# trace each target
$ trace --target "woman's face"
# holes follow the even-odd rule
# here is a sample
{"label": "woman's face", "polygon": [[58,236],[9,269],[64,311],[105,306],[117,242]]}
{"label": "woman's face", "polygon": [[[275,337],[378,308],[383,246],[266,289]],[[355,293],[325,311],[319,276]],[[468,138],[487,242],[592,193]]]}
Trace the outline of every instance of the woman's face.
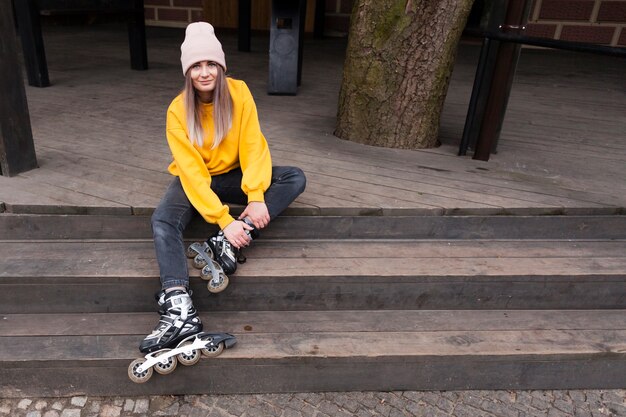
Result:
{"label": "woman's face", "polygon": [[194,64],[190,69],[192,82],[194,87],[203,101],[210,101],[213,97],[213,93],[216,86],[216,79],[218,71],[218,64],[211,61],[202,61]]}

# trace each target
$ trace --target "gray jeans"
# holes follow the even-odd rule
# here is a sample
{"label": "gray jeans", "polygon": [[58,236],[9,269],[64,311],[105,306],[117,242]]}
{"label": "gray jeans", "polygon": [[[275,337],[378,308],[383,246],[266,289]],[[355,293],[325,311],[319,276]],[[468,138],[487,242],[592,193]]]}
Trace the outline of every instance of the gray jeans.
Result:
{"label": "gray jeans", "polygon": [[[151,221],[157,260],[159,266],[162,289],[177,286],[189,287],[189,279],[185,244],[183,240],[183,232],[194,216],[199,215],[186,196],[182,187],[180,180],[177,176],[167,190],[152,216]],[[282,212],[299,195],[303,192],[306,185],[306,179],[301,169],[294,167],[276,167],[272,169],[271,185],[264,195],[269,214],[272,220]],[[223,203],[247,205],[247,197],[241,188],[242,173],[240,169],[236,169],[227,173],[212,177],[211,182],[211,187]]]}

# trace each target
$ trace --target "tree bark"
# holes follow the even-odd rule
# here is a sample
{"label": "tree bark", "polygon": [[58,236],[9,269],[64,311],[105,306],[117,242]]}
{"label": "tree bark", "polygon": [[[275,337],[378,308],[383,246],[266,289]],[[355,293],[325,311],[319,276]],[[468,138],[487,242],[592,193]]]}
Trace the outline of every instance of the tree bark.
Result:
{"label": "tree bark", "polygon": [[458,43],[474,0],[356,0],[353,11],[338,109],[338,120],[335,135],[341,138],[370,145],[409,149],[437,147],[440,116],[449,83]]}

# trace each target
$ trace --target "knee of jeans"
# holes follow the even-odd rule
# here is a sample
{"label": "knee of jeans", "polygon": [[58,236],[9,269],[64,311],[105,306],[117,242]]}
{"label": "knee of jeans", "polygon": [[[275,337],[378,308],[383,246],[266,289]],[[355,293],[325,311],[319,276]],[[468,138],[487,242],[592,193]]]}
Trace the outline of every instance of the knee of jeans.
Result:
{"label": "knee of jeans", "polygon": [[294,187],[297,191],[298,195],[302,193],[305,189],[306,185],[306,177],[304,173],[300,168],[294,167],[292,169],[292,176],[291,180],[294,185]]}
{"label": "knee of jeans", "polygon": [[163,238],[171,234],[173,230],[177,230],[176,225],[169,219],[160,215],[159,211],[155,211],[151,218],[151,224],[153,235],[155,239],[159,238]]}

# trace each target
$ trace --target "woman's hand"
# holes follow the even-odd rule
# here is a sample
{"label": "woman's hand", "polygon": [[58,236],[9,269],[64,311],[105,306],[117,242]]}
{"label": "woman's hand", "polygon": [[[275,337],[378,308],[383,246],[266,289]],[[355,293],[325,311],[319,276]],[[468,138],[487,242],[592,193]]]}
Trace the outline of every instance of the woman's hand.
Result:
{"label": "woman's hand", "polygon": [[258,230],[262,229],[268,225],[270,221],[270,216],[266,204],[263,202],[257,202],[253,201],[248,204],[246,208],[237,219],[242,220],[247,217],[254,225]]}
{"label": "woman's hand", "polygon": [[235,220],[228,225],[222,230],[227,240],[234,246],[238,249],[243,247],[248,246],[251,241],[250,236],[246,232],[246,230],[253,230],[253,228],[244,222],[239,220]]}

